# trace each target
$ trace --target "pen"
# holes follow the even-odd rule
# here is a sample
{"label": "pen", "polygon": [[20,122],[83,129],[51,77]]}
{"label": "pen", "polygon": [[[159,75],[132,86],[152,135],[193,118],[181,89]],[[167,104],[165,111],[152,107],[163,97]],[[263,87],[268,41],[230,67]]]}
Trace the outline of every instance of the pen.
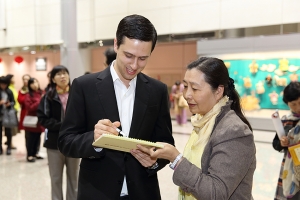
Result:
{"label": "pen", "polygon": [[116,128],[116,129],[119,134],[119,136],[123,136],[122,137],[125,135],[120,129]]}

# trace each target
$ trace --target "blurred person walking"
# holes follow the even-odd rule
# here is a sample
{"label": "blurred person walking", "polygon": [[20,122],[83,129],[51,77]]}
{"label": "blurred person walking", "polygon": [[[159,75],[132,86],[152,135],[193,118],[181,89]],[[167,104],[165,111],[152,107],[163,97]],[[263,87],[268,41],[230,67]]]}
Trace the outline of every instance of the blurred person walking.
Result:
{"label": "blurred person walking", "polygon": [[180,125],[186,124],[187,120],[187,113],[186,109],[188,106],[186,101],[183,97],[183,94],[184,86],[180,81],[176,81],[174,85],[172,87],[172,92],[174,111],[176,115],[176,120],[179,126]]}
{"label": "blurred person walking", "polygon": [[50,176],[51,180],[51,192],[52,200],[63,199],[63,191],[62,187],[64,166],[66,166],[67,190],[67,194],[66,199],[69,200],[73,199],[77,199],[77,189],[78,181],[79,165],[80,159],[76,158],[72,158],[64,156],[58,149],[58,137],[60,128],[63,120],[64,120],[67,101],[69,96],[70,82],[69,72],[67,68],[61,65],[58,65],[53,68],[50,75],[50,88],[44,96],[43,96],[39,105],[37,113],[40,124],[46,128],[45,135],[45,140],[44,145],[47,149],[47,153],[48,159]]}
{"label": "blurred person walking", "polygon": [[[6,77],[5,76],[1,76],[0,79],[0,103],[1,109],[0,120],[1,131],[0,142],[1,145],[0,150],[0,156],[3,152],[2,143],[2,133],[3,125],[2,127],[3,113],[4,109],[8,108],[8,109],[15,104],[15,103],[12,91],[8,88],[8,84],[9,84]],[[4,127],[5,136],[7,137],[7,149],[6,153],[7,155],[11,155],[11,141],[12,137],[11,128]]]}
{"label": "blurred person walking", "polygon": [[[6,76],[7,80],[9,84],[8,88],[12,91],[14,97],[15,105],[14,103],[14,108],[17,114],[20,110],[20,104],[18,102],[18,91],[16,90],[14,85],[15,83],[14,75],[10,74],[9,74],[7,75]],[[19,128],[17,127],[11,128],[12,130],[11,129],[12,136],[15,136],[18,132],[19,134]],[[15,145],[14,147],[12,140],[11,142],[11,149],[16,149]]]}

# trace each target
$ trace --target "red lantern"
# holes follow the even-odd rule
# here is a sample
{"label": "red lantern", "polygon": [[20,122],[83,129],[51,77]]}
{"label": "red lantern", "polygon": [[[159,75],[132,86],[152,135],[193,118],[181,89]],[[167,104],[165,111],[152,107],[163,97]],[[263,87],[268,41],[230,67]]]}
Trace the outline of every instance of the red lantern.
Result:
{"label": "red lantern", "polygon": [[2,60],[0,57],[0,62],[1,64]]}
{"label": "red lantern", "polygon": [[14,61],[15,59],[15,63],[16,61],[19,65],[22,61],[23,62],[24,59],[20,56],[16,56],[18,57],[15,57]]}

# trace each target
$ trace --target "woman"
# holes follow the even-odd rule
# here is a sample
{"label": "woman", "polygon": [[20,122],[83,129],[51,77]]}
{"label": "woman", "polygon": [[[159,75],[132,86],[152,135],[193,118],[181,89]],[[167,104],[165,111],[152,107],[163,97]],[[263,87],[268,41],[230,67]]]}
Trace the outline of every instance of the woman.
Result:
{"label": "woman", "polygon": [[79,165],[80,159],[75,158],[65,157],[57,148],[58,144],[57,142],[60,128],[64,117],[67,102],[69,94],[70,85],[70,81],[69,72],[67,68],[63,66],[59,65],[54,67],[51,72],[50,77],[50,87],[46,94],[42,99],[38,109],[38,114],[39,122],[46,128],[45,135],[45,140],[44,145],[47,149],[50,176],[51,180],[51,189],[52,199],[64,199],[62,195],[63,194],[62,185],[63,171],[64,165],[66,166],[67,178],[67,195],[66,199],[77,199],[77,185],[79,169]]}
{"label": "woman", "polygon": [[31,78],[30,75],[26,74],[22,77],[23,84],[22,88],[19,90],[18,97],[17,99],[21,107],[21,110],[19,124],[19,130],[24,130],[23,123],[24,118],[27,112],[26,108],[25,107],[25,99],[26,95],[28,92],[28,80]]}
{"label": "woman", "polygon": [[[179,126],[180,125],[186,124],[187,120],[186,105],[187,104],[181,105],[181,99],[179,98],[182,98],[184,86],[180,81],[176,81],[174,85],[172,87],[172,97],[174,101],[174,110],[176,114],[176,120]],[[186,103],[185,101],[184,103]]]}
{"label": "woman", "polygon": [[[284,136],[279,139],[278,135],[276,133],[273,142],[273,148],[276,150],[280,152],[284,152],[283,161],[282,161],[278,183],[275,195],[275,200],[281,200],[286,199],[288,198],[284,195],[283,188],[282,178],[284,166],[287,159],[289,159],[287,154],[288,150],[288,146],[292,145],[289,140],[292,135],[290,135],[294,132],[289,130],[292,130],[297,125],[300,120],[300,83],[298,82],[291,82],[290,84],[286,86],[283,92],[283,101],[289,106],[291,113],[287,116],[283,116],[281,120],[282,120],[283,125],[285,132],[288,136]],[[289,195],[289,200],[300,199],[300,192],[297,191],[295,186],[295,190],[289,190],[289,192],[293,192]],[[292,185],[292,181],[290,180],[288,184]]]}
{"label": "woman", "polygon": [[234,81],[229,76],[227,69],[222,60],[215,58],[209,58],[203,57],[188,65],[183,82],[184,86],[183,94],[188,103],[191,113],[195,115],[190,119],[194,128],[184,150],[183,155],[173,146],[163,142],[164,148],[160,149],[148,149],[138,144],[138,149],[131,151],[132,155],[136,157],[141,157],[145,156],[142,151],[154,158],[164,158],[171,162],[170,167],[174,170],[173,179],[174,183],[180,187],[179,192],[179,199],[185,199],[218,200],[227,199],[250,200],[252,197],[251,193],[253,181],[253,176],[256,165],[255,148],[251,126],[242,113],[238,94],[234,87]]}
{"label": "woman", "polygon": [[[15,83],[14,75],[10,74],[9,74],[7,75],[6,76],[7,80],[9,84],[8,88],[12,91],[14,97],[15,105],[14,103],[14,108],[16,111],[16,113],[18,113],[20,109],[20,106],[18,102],[18,94],[17,90],[16,90],[14,85]],[[15,136],[18,132],[19,134],[19,130],[18,127],[15,127],[11,128],[12,137],[13,136]],[[13,142],[11,142],[11,149],[16,149],[16,148],[13,144]],[[7,145],[7,142],[6,143]]]}
{"label": "woman", "polygon": [[[44,128],[38,123],[37,122],[37,126],[33,128],[34,127],[24,127],[25,133],[26,133],[26,137],[27,159],[28,162],[35,162],[36,159],[40,159],[43,158],[38,155],[38,151],[40,143],[40,138],[41,134],[44,130]],[[30,78],[28,81],[28,86],[29,92],[26,94],[24,103],[27,111],[26,115],[33,116],[37,116],[37,109],[43,94],[42,90],[40,89],[39,82],[34,78]]]}

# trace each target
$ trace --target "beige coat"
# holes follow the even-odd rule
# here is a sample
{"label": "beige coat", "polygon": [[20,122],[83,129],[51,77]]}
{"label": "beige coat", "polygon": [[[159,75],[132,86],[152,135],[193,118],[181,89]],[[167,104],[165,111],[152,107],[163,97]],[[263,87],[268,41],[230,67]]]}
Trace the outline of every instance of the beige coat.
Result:
{"label": "beige coat", "polygon": [[173,178],[174,183],[179,186],[186,192],[191,193],[199,200],[221,200],[225,199],[238,200],[248,200],[252,199],[251,190],[252,192],[253,176],[256,166],[256,159],[255,155],[256,151],[252,132],[247,125],[243,123],[234,111],[230,110],[230,103],[226,103],[228,104],[222,108],[221,113],[217,116],[215,126],[211,136],[204,150],[201,161],[202,169],[200,169],[184,158],[174,171]]}

